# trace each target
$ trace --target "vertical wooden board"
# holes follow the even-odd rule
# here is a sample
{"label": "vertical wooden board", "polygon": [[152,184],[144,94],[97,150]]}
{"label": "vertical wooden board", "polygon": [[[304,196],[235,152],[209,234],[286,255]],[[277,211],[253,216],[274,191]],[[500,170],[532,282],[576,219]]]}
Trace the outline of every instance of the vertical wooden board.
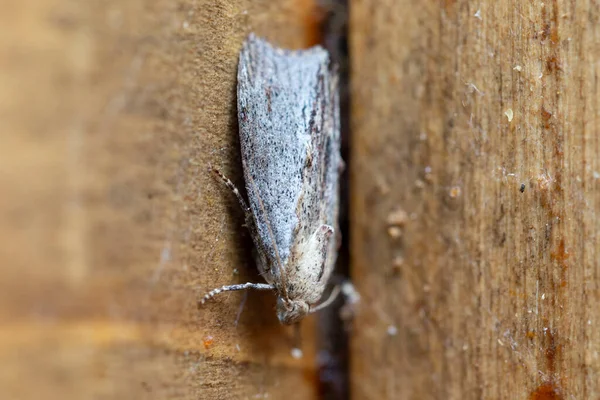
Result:
{"label": "vertical wooden board", "polygon": [[588,1],[446,1],[432,2],[355,0],[351,2],[350,51],[352,55],[351,259],[353,276],[363,297],[352,339],[351,391],[354,399],[551,399],[596,398],[600,396],[598,359],[600,323],[598,300],[599,253],[598,190],[600,180],[598,105],[599,9]]}
{"label": "vertical wooden board", "polygon": [[252,30],[285,47],[307,47],[319,40],[319,13],[313,1],[112,1],[96,2],[26,0],[1,2],[0,73],[0,316],[0,397],[9,399],[164,398],[275,398],[304,399],[314,397],[314,340],[311,320],[305,324],[304,341],[305,358],[297,361],[290,356],[291,332],[279,326],[273,310],[275,296],[250,294],[237,324],[236,320],[243,294],[226,295],[199,311],[195,303],[208,289],[245,280],[260,280],[251,261],[250,242],[242,226],[243,218],[232,196],[206,172],[208,164],[216,165],[242,187],[235,104],[237,54],[246,35]]}

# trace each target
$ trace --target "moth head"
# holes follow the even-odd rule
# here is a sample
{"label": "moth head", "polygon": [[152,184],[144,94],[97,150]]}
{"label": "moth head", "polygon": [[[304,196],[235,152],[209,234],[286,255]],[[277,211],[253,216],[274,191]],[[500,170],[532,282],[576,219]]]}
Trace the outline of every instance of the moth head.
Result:
{"label": "moth head", "polygon": [[289,325],[293,324],[299,321],[308,314],[310,313],[310,308],[309,304],[305,301],[301,300],[297,300],[285,299],[283,297],[279,297],[277,301],[277,314],[278,318],[282,324]]}

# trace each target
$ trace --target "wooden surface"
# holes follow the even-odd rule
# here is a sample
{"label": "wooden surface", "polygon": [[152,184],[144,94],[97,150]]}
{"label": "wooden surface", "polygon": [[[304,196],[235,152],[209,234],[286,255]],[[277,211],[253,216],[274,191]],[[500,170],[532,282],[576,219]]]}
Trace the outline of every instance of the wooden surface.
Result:
{"label": "wooden surface", "polygon": [[598,60],[600,56],[599,8],[588,1],[437,1],[355,0],[350,3],[350,53],[352,57],[351,268],[363,300],[352,338],[351,391],[354,399],[595,399],[600,397],[600,314],[598,285],[599,269],[600,188]]}
{"label": "wooden surface", "polygon": [[311,321],[304,325],[304,360],[291,359],[291,332],[280,327],[274,314],[274,296],[251,293],[236,325],[243,294],[228,294],[198,311],[195,302],[208,290],[220,285],[259,279],[250,256],[251,243],[242,226],[243,218],[231,194],[205,172],[210,162],[242,186],[235,106],[235,81],[238,52],[247,33],[254,31],[286,47],[305,47],[319,41],[320,14],[312,1],[124,1],[82,2],[66,0],[0,1],[0,133],[0,397],[4,399],[143,399],[312,398],[315,393],[314,340]]}

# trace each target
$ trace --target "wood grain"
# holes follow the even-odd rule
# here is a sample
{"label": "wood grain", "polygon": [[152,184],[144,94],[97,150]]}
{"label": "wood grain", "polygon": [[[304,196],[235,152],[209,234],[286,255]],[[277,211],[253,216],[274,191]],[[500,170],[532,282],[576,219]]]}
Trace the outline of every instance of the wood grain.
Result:
{"label": "wood grain", "polygon": [[286,47],[305,47],[319,41],[320,14],[313,1],[124,1],[80,2],[69,0],[1,2],[0,73],[0,358],[0,397],[8,399],[189,398],[197,399],[266,398],[307,399],[315,396],[314,337],[310,320],[305,326],[304,341],[305,358],[296,362],[290,357],[291,332],[279,326],[273,310],[274,296],[250,293],[237,324],[236,320],[243,294],[225,295],[199,311],[195,302],[208,290],[224,284],[260,279],[255,272],[242,217],[232,196],[206,172],[209,162],[242,186],[235,106],[235,81],[238,51],[245,36],[252,30]]}
{"label": "wood grain", "polygon": [[352,58],[351,256],[353,276],[363,297],[352,340],[351,392],[354,399],[590,399],[600,397],[598,353],[600,340],[599,275],[600,186],[598,60],[600,56],[599,8],[590,1],[428,1],[356,0],[351,2],[350,47]]}

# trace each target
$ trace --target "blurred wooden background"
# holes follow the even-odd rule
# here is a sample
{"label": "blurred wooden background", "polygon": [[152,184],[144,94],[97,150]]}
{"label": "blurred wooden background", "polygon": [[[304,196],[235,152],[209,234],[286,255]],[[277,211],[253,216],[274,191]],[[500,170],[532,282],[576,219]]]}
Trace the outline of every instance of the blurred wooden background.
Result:
{"label": "blurred wooden background", "polygon": [[352,105],[351,238],[352,272],[365,299],[353,338],[351,391],[356,399],[595,399],[600,397],[600,317],[598,304],[600,180],[598,67],[600,39],[598,4],[581,1],[352,1],[350,26],[352,71]]}
{"label": "blurred wooden background", "polygon": [[[267,293],[229,294],[198,311],[195,302],[205,291],[223,284],[260,279],[255,272],[241,214],[232,196],[205,172],[211,162],[242,187],[235,105],[235,73],[240,45],[251,30],[285,47],[302,48],[327,40],[321,32],[333,2],[319,6],[315,0],[145,1],[0,0],[0,309],[0,398],[5,399],[236,399],[240,398],[319,399],[315,318],[303,324],[304,359],[291,358],[292,331],[279,326],[272,309],[275,297]],[[583,0],[538,2],[351,0],[349,29],[351,121],[350,198],[351,273],[363,298],[351,330],[350,392],[353,399],[592,399],[600,397],[598,282],[600,186],[598,64],[600,57],[600,6]]]}

